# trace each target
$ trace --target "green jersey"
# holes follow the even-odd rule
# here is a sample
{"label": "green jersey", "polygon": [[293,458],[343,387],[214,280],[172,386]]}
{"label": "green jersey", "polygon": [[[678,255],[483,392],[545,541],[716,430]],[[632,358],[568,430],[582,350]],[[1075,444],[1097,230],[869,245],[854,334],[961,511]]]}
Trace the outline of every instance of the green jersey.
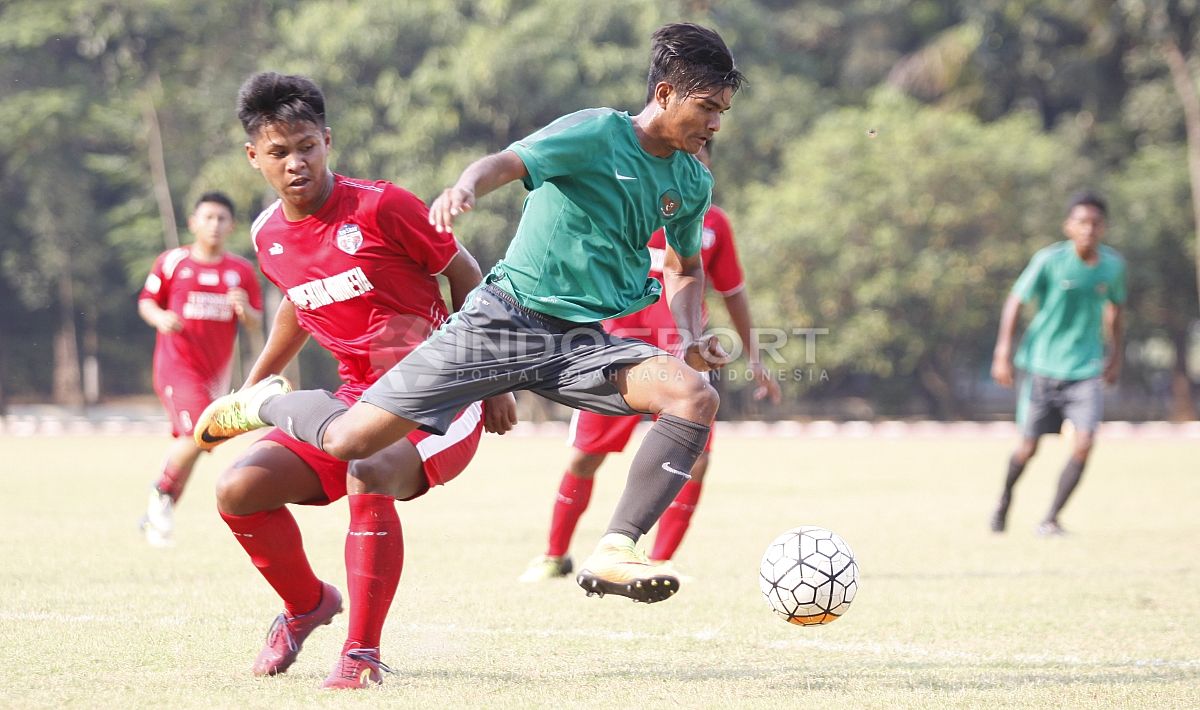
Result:
{"label": "green jersey", "polygon": [[630,114],[600,107],[570,114],[508,147],[522,159],[528,173],[523,183],[529,191],[517,231],[503,259],[490,272],[486,280],[508,291],[526,308],[572,322],[593,322],[632,313],[656,301],[662,285],[649,275],[651,258],[647,245],[652,234],[663,226],[668,244],[682,256],[696,255],[701,247],[703,219],[711,200],[712,176],[693,155],[677,151],[664,159],[647,153],[639,144]]}
{"label": "green jersey", "polygon": [[1072,242],[1064,241],[1040,250],[1033,258],[1011,290],[1024,303],[1037,302],[1038,310],[1024,336],[1015,360],[1017,366],[1031,373],[1060,380],[1081,380],[1099,376],[1103,369],[1104,348],[1103,337],[1103,311],[1106,301],[1120,306],[1126,299],[1125,262],[1115,250],[1101,244],[1098,250],[1098,261],[1090,266],[1079,257]]}

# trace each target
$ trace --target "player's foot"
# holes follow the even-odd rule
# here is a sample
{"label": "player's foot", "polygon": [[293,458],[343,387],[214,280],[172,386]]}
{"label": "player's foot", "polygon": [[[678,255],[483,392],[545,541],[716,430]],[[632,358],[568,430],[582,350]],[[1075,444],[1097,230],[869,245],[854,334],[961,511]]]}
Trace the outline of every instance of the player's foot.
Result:
{"label": "player's foot", "polygon": [[1037,526],[1036,531],[1037,535],[1045,537],[1065,536],[1067,533],[1057,521],[1053,520],[1048,520],[1041,523]]}
{"label": "player's foot", "polygon": [[392,669],[379,660],[379,649],[355,648],[344,653],[322,685],[323,689],[362,689],[374,685],[380,685],[383,681],[383,673],[393,673]]}
{"label": "player's foot", "polygon": [[531,583],[565,577],[573,571],[573,561],[569,555],[558,556],[542,555],[532,560],[525,571],[519,577],[517,581]]}
{"label": "player's foot", "polygon": [[649,563],[632,539],[619,533],[605,534],[591,556],[584,562],[576,580],[589,596],[611,594],[628,597],[636,602],[652,603],[664,600],[675,594],[679,588],[678,578]]}
{"label": "player's foot", "polygon": [[1002,533],[1006,530],[1007,507],[998,507],[993,513],[990,522],[990,528],[993,533]]}
{"label": "player's foot", "polygon": [[322,583],[322,597],[316,608],[309,613],[293,617],[285,612],[276,617],[268,632],[266,643],[253,664],[253,673],[258,676],[279,674],[284,672],[294,663],[307,637],[319,626],[330,624],[334,616],[342,611],[342,597],[336,588],[326,583]]}
{"label": "player's foot", "polygon": [[169,547],[174,544],[173,535],[173,511],[174,501],[170,496],[159,492],[156,487],[152,486],[149,493],[146,511],[140,522],[140,527],[148,543],[155,547]]}
{"label": "player's foot", "polygon": [[255,384],[216,399],[201,413],[194,428],[194,440],[201,450],[211,450],[221,443],[240,434],[268,426],[259,416],[260,407],[270,397],[292,391],[290,385],[286,379],[278,375],[272,375]]}

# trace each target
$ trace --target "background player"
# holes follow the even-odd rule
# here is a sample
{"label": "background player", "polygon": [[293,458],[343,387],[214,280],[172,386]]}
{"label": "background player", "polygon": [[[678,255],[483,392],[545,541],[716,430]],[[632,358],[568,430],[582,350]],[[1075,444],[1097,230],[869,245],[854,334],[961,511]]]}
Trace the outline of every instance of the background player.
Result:
{"label": "background player", "polygon": [[[700,249],[703,216],[711,199],[712,176],[694,156],[715,133],[743,78],[717,33],[691,24],[675,24],[654,32],[648,87],[651,99],[637,116],[604,108],[574,113],[500,152],[475,161],[430,207],[431,222],[443,232],[480,197],[509,182],[521,180],[530,192],[508,251],[456,316],[364,393],[351,408],[320,391],[284,393],[278,384],[250,388],[218,400],[202,416],[199,432],[214,441],[274,422],[288,422],[288,432],[342,459],[363,459],[419,427],[445,432],[454,413],[478,398],[525,388],[568,405],[609,414],[649,413],[659,415],[635,457],[623,497],[603,538],[577,579],[589,594],[618,594],[648,603],[669,598],[678,588],[678,579],[649,565],[635,546],[678,493],[705,444],[718,402],[716,391],[694,368],[710,369],[728,358],[714,337],[701,335],[700,312],[704,285]],[[648,236],[665,225],[668,246],[664,269],[668,300],[687,346],[686,363],[645,342],[606,335],[598,321],[637,311],[657,299],[662,286],[649,276]]]}
{"label": "background player", "polygon": [[[990,524],[994,532],[1004,532],[1015,483],[1036,451],[1040,435],[1059,432],[1065,417],[1075,428],[1074,449],[1061,474],[1056,494],[1047,515],[1036,530],[1042,535],[1058,535],[1064,532],[1057,517],[1079,482],[1090,453],[1103,412],[1103,384],[1117,382],[1122,362],[1123,305],[1126,299],[1125,262],[1115,250],[1100,244],[1107,225],[1106,201],[1092,192],[1082,192],[1072,197],[1062,230],[1069,239],[1039,250],[1018,279],[1004,305],[991,373],[997,382],[1006,387],[1013,386],[1012,343],[1022,303],[1037,302],[1038,310],[1024,335],[1015,364],[1028,373],[1022,382],[1017,405],[1017,420],[1022,439],[1009,462],[1003,491]],[[1104,351],[1105,330],[1110,338],[1107,360]]]}
{"label": "background player", "polygon": [[214,398],[229,391],[232,356],[239,322],[249,329],[260,327],[262,296],[252,263],[225,250],[225,244],[235,225],[233,202],[221,192],[207,192],[198,199],[187,222],[194,239],[191,245],[169,250],[158,256],[138,298],[138,311],[143,320],[158,331],[153,358],[153,384],[171,422],[173,440],[157,482],[151,487],[147,508],[140,524],[148,542],[156,546],[171,545],[174,536],[173,508],[181,496],[202,450],[193,442],[193,422]]}
{"label": "background player", "polygon": [[[589,504],[595,474],[609,453],[619,453],[625,449],[641,416],[613,417],[576,409],[572,417],[569,443],[573,449],[554,502],[546,552],[532,561],[519,580],[529,582],[565,576],[572,572],[573,564],[567,552],[579,519]],[[780,388],[761,364],[754,343],[748,296],[728,216],[714,204],[705,215],[701,252],[706,279],[722,298],[731,320],[746,350],[749,369],[759,384],[754,394],[756,399],[769,398],[774,404],[780,401]],[[691,477],[659,520],[658,529],[649,559],[658,565],[671,560],[689,526],[700,496],[703,481],[709,464],[712,435],[690,472]],[[637,313],[604,322],[605,329],[614,335],[641,339],[678,355],[681,344],[670,309],[663,298]],[[657,230],[650,240],[651,276],[661,281],[666,244],[663,230]],[[709,167],[711,143],[696,155]]]}
{"label": "background player", "polygon": [[[332,134],[326,126],[324,96],[308,78],[265,73],[249,77],[238,96],[238,115],[247,134],[246,156],[280,198],[255,220],[251,234],[263,273],[286,294],[264,349],[247,376],[249,384],[272,378],[295,356],[310,335],[336,356],[344,385],[336,392],[340,402],[351,403],[448,316],[436,275],[445,276],[456,308],[482,278],[476,261],[449,233],[437,233],[429,224],[425,205],[415,196],[387,182],[358,180],[334,174],[327,166]],[[282,598],[286,610],[276,620],[252,670],[259,675],[281,674],[294,662],[306,637],[342,609],[339,590],[315,577],[304,551],[300,532],[286,504],[324,505],[349,494],[350,523],[345,549],[350,612],[348,635],[337,663],[323,685],[329,688],[359,688],[383,681],[379,645],[382,628],[401,575],[404,547],[394,500],[412,499],[460,474],[478,446],[484,416],[479,403],[471,403],[439,436],[417,431],[365,459],[348,464],[274,430],[255,443],[218,481],[217,499],[221,515],[266,580]],[[488,403],[489,429],[503,433],[515,423],[515,401],[510,394]]]}

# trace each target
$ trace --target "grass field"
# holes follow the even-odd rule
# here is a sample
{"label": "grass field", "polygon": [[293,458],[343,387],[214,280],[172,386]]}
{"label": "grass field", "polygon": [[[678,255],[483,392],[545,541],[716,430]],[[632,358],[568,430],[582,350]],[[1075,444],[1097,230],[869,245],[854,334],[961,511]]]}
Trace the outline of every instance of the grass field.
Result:
{"label": "grass field", "polygon": [[[257,680],[247,670],[279,605],[216,514],[211,489],[217,471],[246,444],[237,441],[202,463],[178,512],[178,546],[168,550],[146,548],[134,526],[167,440],[152,436],[0,438],[0,707],[238,708],[324,707],[851,708],[1001,707],[1176,708],[1200,706],[1200,480],[1196,441],[1104,441],[1063,519],[1072,536],[1040,539],[1031,530],[1049,502],[1066,448],[1050,439],[1018,487],[1009,534],[992,536],[986,525],[1010,442],[997,440],[743,439],[720,435],[704,500],[676,562],[694,580],[665,603],[644,606],[619,598],[589,599],[570,581],[520,587],[512,580],[541,548],[565,449],[558,438],[487,438],[474,465],[459,481],[400,507],[407,547],[405,573],[383,637],[383,659],[397,671],[382,688],[362,693],[328,693],[316,689],[334,661],[346,628],[345,614],[313,635],[287,675]],[[795,628],[772,616],[757,588],[757,560],[772,537],[798,524],[818,524],[840,532],[854,548],[861,570],[861,591],[845,618],[825,627]],[[341,504],[297,511],[315,570],[344,590],[342,551],[347,512]],[[606,465],[575,543],[577,559],[593,545],[615,503],[628,459],[622,456]]]}

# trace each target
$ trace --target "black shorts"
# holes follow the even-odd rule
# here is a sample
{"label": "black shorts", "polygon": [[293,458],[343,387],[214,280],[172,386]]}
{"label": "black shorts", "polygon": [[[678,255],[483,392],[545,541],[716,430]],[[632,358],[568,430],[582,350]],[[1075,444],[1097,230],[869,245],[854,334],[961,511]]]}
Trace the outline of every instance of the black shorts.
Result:
{"label": "black shorts", "polygon": [[487,285],[475,289],[458,312],[430,337],[365,391],[361,400],[419,424],[425,430],[443,435],[456,414],[470,403],[506,392],[528,390],[568,406],[607,415],[635,414],[618,391],[613,375],[619,368],[670,354],[641,340],[622,338],[606,333],[598,323],[572,323],[519,306],[514,297],[495,286]]}
{"label": "black shorts", "polygon": [[1044,434],[1060,433],[1064,420],[1069,420],[1077,431],[1091,434],[1096,432],[1103,415],[1103,384],[1100,377],[1078,380],[1061,380],[1030,374],[1023,377],[1017,407],[1017,424],[1024,438],[1036,438]]}

